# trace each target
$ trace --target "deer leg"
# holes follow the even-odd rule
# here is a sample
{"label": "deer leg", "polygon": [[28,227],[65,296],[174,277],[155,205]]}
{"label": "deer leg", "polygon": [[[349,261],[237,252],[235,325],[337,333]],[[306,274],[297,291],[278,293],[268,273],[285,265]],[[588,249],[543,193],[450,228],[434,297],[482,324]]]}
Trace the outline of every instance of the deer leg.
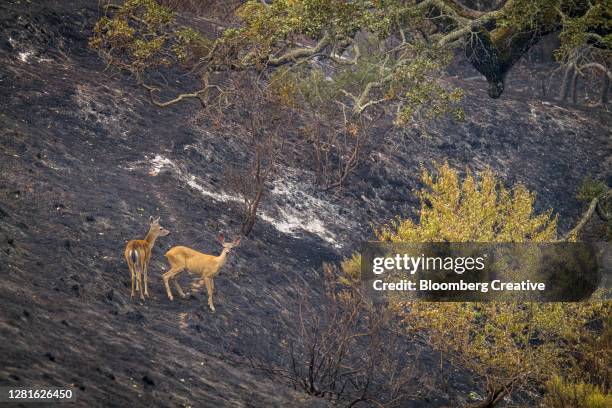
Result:
{"label": "deer leg", "polygon": [[144,296],[143,285],[143,280],[142,282],[143,276],[143,270],[142,268],[138,268],[137,278],[139,289],[140,287],[139,293],[140,291],[140,296],[141,300],[145,300]]}
{"label": "deer leg", "polygon": [[162,275],[162,276],[167,293],[168,297],[171,301],[173,300],[173,296],[169,285],[169,280],[174,277],[184,269],[183,267],[179,266],[175,267],[173,267],[168,271]]}
{"label": "deer leg", "polygon": [[208,305],[213,313],[214,311],[215,313],[215,308],[213,302],[213,296],[214,286],[213,279],[209,278],[204,278],[204,282],[207,288],[208,296]]}
{"label": "deer leg", "polygon": [[214,285],[214,281],[211,277],[210,282],[211,291],[210,296],[210,302],[209,306],[210,306],[213,312],[215,312],[215,308],[213,302]]}
{"label": "deer leg", "polygon": [[135,278],[134,269],[132,265],[128,263],[129,268],[131,276],[131,298],[132,300],[135,294]]}
{"label": "deer leg", "polygon": [[144,293],[146,297],[149,297],[148,288],[148,264],[145,264],[144,267],[144,273],[143,271],[144,277]]}
{"label": "deer leg", "polygon": [[174,279],[173,282],[177,291],[182,298],[185,298],[186,296],[182,288],[179,284],[178,280],[176,279]]}
{"label": "deer leg", "polygon": [[135,266],[134,269],[134,274],[136,282],[135,287],[136,285],[136,292],[139,293],[140,293],[141,289],[140,282],[140,273],[137,266]]}

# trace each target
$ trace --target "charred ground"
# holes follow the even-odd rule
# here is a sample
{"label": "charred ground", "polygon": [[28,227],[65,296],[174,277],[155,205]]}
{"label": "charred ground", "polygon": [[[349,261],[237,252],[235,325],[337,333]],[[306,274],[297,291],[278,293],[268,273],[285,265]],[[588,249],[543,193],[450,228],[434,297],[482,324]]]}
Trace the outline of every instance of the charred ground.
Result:
{"label": "charred ground", "polygon": [[[276,362],[284,352],[278,333],[292,336],[296,279],[307,281],[314,299],[322,294],[320,271],[322,262],[336,262],[370,236],[369,223],[381,223],[396,215],[410,215],[416,200],[412,190],[418,186],[419,168],[436,160],[477,169],[490,165],[509,184],[520,181],[536,192],[539,209],[552,208],[559,214],[562,228],[567,230],[583,209],[573,197],[584,176],[610,177],[610,114],[565,106],[509,91],[500,100],[489,100],[482,82],[462,80],[476,73],[461,69],[454,80],[466,89],[466,122],[440,121],[423,130],[408,128],[398,131],[398,142],[367,158],[346,188],[335,194],[316,192],[311,186],[312,173],[290,161],[283,162],[251,238],[245,240],[216,281],[217,314],[209,313],[202,288],[193,287],[190,299],[168,302],[159,277],[166,266],[162,254],[173,245],[182,244],[215,254],[220,249],[214,238],[220,230],[231,236],[240,230],[240,215],[235,198],[224,187],[223,162],[243,159],[238,141],[191,122],[198,105],[156,109],[129,77],[108,73],[99,58],[87,48],[87,39],[99,13],[97,1],[49,1],[36,4],[9,1],[0,5],[0,267],[0,337],[0,384],[61,386],[71,384],[79,388],[79,406],[274,406],[326,406],[324,402],[272,381],[249,365],[250,358],[262,356]],[[157,241],[150,268],[152,297],[145,305],[129,301],[129,275],[121,253],[127,240],[143,236],[150,214],[158,214],[171,235]],[[450,404],[469,393],[469,381],[458,376],[417,404],[430,407]],[[179,72],[173,76],[177,90],[187,90],[194,85]],[[425,352],[421,365],[427,366],[432,355]]]}

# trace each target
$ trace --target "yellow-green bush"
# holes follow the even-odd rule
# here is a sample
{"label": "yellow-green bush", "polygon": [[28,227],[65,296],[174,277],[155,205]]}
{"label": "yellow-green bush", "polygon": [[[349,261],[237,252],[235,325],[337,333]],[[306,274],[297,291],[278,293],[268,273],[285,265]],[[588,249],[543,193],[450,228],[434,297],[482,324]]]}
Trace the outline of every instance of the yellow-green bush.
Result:
{"label": "yellow-green bush", "polygon": [[[483,393],[492,406],[500,402],[509,392],[527,388],[537,392],[553,375],[568,376],[579,381],[589,378],[588,370],[596,367],[599,371],[596,381],[607,384],[606,364],[596,364],[597,360],[609,361],[610,349],[600,338],[610,332],[605,318],[609,315],[609,304],[604,302],[578,303],[522,303],[518,302],[454,303],[403,302],[390,297],[389,302],[400,302],[392,308],[398,310],[410,331],[427,340],[430,345],[453,363],[471,371],[484,385]],[[417,220],[396,219],[376,230],[377,237],[383,241],[400,242],[544,242],[557,240],[556,218],[550,210],[539,214],[534,213],[535,195],[519,184],[507,190],[490,169],[475,175],[470,172],[461,180],[458,172],[446,164],[436,165],[434,173],[424,170],[422,175],[423,189],[419,192],[420,204]],[[342,264],[347,283],[353,281],[358,257],[354,256]],[[593,328],[595,321],[601,326],[598,330]]]}
{"label": "yellow-green bush", "polygon": [[358,253],[354,253],[351,257],[344,259],[341,263],[341,269],[342,273],[339,278],[339,282],[344,285],[350,286],[359,283],[361,275],[361,255]]}
{"label": "yellow-green bush", "polygon": [[437,176],[424,169],[421,180],[426,187],[418,193],[420,204],[419,219],[417,223],[410,219],[396,219],[375,232],[381,241],[404,242],[522,242],[526,241],[543,242],[556,240],[556,219],[550,210],[538,215],[534,214],[535,194],[531,193],[521,184],[507,190],[490,170],[485,170],[476,176],[469,171],[463,181],[460,181],[458,172],[446,164],[436,165]]}
{"label": "yellow-green bush", "polygon": [[612,406],[612,394],[602,392],[600,388],[591,384],[582,382],[576,383],[567,382],[557,376],[555,376],[546,383],[546,394],[543,402],[545,407],[554,408],[607,408]]}

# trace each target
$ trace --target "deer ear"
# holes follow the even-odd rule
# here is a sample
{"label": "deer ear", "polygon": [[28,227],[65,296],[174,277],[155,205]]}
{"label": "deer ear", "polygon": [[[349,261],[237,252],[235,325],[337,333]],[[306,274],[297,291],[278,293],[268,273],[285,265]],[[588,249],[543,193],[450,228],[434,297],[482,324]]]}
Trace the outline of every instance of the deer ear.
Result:
{"label": "deer ear", "polygon": [[224,241],[224,236],[221,232],[218,237],[219,243],[220,241],[223,245]]}
{"label": "deer ear", "polygon": [[238,237],[234,240],[234,244],[237,245],[239,245],[241,240],[241,237],[240,236]]}
{"label": "deer ear", "polygon": [[152,223],[153,223],[154,218],[152,217],[154,216],[150,216],[149,218],[149,222]]}

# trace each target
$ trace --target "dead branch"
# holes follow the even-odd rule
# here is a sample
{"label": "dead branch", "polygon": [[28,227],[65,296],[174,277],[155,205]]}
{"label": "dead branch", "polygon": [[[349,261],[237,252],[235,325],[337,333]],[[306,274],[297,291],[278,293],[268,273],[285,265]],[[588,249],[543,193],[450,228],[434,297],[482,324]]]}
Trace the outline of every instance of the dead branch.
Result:
{"label": "dead branch", "polygon": [[586,212],[582,216],[574,228],[562,238],[558,242],[564,242],[577,239],[581,232],[594,215],[592,214],[597,214],[602,220],[607,221],[610,219],[610,214],[607,214],[602,207],[612,199],[612,189],[608,189],[606,192],[597,197],[593,198]]}

